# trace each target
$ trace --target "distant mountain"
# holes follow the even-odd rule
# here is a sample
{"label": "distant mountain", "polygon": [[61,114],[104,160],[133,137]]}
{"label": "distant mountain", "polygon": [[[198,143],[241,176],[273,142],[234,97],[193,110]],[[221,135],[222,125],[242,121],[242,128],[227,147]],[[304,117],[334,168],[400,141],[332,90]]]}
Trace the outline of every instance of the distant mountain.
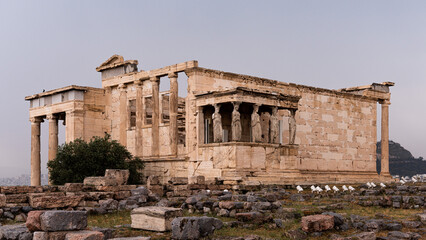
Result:
{"label": "distant mountain", "polygon": [[[31,181],[30,175],[26,174],[24,174],[22,175],[17,177],[7,178],[0,178],[0,186],[26,186],[30,185],[30,181]],[[41,184],[43,185],[47,185],[48,183],[48,175],[46,174],[42,174],[41,177]]]}
{"label": "distant mountain", "polygon": [[[422,157],[416,158],[406,149],[399,144],[393,141],[389,141],[389,169],[391,175],[408,176],[412,176],[418,174],[426,174],[426,161]],[[381,146],[381,142],[378,142],[377,145],[377,171],[380,172]]]}

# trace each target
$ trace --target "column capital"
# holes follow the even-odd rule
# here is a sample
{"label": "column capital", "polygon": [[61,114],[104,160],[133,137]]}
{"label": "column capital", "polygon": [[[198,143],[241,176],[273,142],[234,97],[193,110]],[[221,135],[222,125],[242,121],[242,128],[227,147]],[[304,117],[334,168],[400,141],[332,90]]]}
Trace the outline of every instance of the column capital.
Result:
{"label": "column capital", "polygon": [[41,117],[32,117],[28,120],[32,123],[39,123],[44,122],[43,118]]}
{"label": "column capital", "polygon": [[58,119],[58,116],[54,114],[48,114],[46,117],[46,119],[50,120],[54,120]]}
{"label": "column capital", "polygon": [[142,86],[143,82],[141,79],[137,79],[139,80],[135,80],[134,83],[136,86]]}
{"label": "column capital", "polygon": [[391,104],[390,100],[381,100],[378,102],[382,105],[387,105],[387,106]]}
{"label": "column capital", "polygon": [[175,72],[172,72],[168,74],[168,78],[172,79],[172,78],[176,79],[178,76],[179,75]]}
{"label": "column capital", "polygon": [[160,81],[160,77],[158,76],[150,76],[150,78],[149,78],[151,82],[159,82]]}
{"label": "column capital", "polygon": [[119,90],[123,90],[123,91],[128,87],[126,85],[122,83],[123,84],[119,84],[118,87]]}

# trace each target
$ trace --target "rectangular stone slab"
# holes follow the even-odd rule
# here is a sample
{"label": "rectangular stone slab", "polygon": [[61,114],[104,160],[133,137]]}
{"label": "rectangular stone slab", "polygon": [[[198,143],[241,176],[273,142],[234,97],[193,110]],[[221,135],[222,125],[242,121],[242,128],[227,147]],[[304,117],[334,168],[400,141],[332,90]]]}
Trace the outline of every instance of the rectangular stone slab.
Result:
{"label": "rectangular stone slab", "polygon": [[87,213],[84,211],[46,211],[40,216],[41,228],[44,231],[62,231],[79,230],[84,230],[87,226]]}
{"label": "rectangular stone slab", "polygon": [[133,228],[146,230],[153,231],[157,231],[162,232],[171,230],[171,222],[174,218],[182,216],[182,211],[180,208],[160,207],[142,207],[134,209],[131,213],[131,218],[132,222],[131,227]]}

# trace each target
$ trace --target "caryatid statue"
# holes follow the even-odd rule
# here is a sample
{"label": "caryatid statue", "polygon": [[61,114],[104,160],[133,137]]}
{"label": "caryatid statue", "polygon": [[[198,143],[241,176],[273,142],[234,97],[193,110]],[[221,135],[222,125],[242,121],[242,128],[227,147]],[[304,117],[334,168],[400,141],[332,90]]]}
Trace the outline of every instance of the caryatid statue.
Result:
{"label": "caryatid statue", "polygon": [[278,143],[279,141],[279,128],[278,111],[278,107],[273,107],[272,110],[272,114],[270,118],[270,131],[271,143]]}
{"label": "caryatid statue", "polygon": [[214,142],[222,142],[223,138],[222,120],[221,115],[219,112],[220,111],[220,107],[218,104],[214,104],[215,112],[214,112],[212,117],[213,119],[213,132]]}
{"label": "caryatid statue", "polygon": [[235,141],[240,141],[242,132],[241,122],[239,110],[240,102],[234,102],[233,104],[234,108],[232,114],[232,140]]}
{"label": "caryatid statue", "polygon": [[288,121],[289,125],[289,144],[295,144],[296,128],[296,122],[295,118],[296,110],[294,109],[290,109],[290,116]]}
{"label": "caryatid statue", "polygon": [[259,105],[255,104],[253,107],[253,112],[251,116],[251,121],[252,137],[252,141],[255,142],[261,142],[262,140],[262,136],[261,138],[262,133],[260,121],[260,117],[258,113]]}

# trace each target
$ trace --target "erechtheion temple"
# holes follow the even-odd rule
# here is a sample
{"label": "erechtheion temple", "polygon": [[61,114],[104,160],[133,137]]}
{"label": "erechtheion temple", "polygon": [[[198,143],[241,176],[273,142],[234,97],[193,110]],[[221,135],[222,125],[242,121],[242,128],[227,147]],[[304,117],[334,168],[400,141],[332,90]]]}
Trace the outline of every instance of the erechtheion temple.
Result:
{"label": "erechtheion temple", "polygon": [[[88,141],[94,136],[103,136],[108,133],[126,147],[132,154],[141,158],[145,163],[145,175],[155,175],[166,181],[172,177],[188,177],[202,175],[208,180],[219,178],[229,181],[256,182],[267,184],[291,184],[307,182],[318,183],[341,182],[358,182],[376,179],[390,179],[388,158],[388,112],[392,82],[376,83],[365,86],[334,90],[312,87],[198,67],[198,61],[190,61],[152,70],[138,70],[138,60],[125,61],[122,56],[114,55],[95,69],[101,73],[102,88],[71,86],[36,94],[25,98],[30,102],[31,142],[31,185],[40,185],[40,124],[47,118],[49,129],[49,160],[54,159],[58,145],[58,120],[64,120],[66,142],[81,138]],[[380,121],[382,149],[380,176],[376,170],[377,114],[378,102],[382,108]],[[187,80],[187,94],[183,98],[178,96],[178,73]],[[160,92],[160,81],[169,81],[170,91]]]}

